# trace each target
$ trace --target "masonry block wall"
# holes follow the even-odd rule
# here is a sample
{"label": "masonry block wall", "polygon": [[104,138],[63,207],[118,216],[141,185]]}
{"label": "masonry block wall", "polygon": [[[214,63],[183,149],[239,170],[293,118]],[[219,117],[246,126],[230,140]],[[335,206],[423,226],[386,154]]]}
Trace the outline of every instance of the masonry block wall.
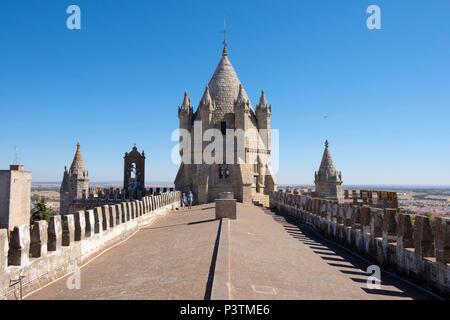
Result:
{"label": "masonry block wall", "polygon": [[75,271],[77,267],[94,257],[106,248],[127,238],[142,226],[150,224],[159,216],[179,207],[181,201],[179,192],[174,191],[145,197],[140,200],[123,202],[117,204],[100,206],[93,209],[80,211],[74,214],[53,217],[49,222],[43,221],[36,222],[32,225],[26,224],[15,227],[11,233],[6,229],[0,229],[0,299],[14,299],[14,293],[18,294],[19,286],[10,287],[10,283],[22,277],[22,288],[24,295],[60,277]]}
{"label": "masonry block wall", "polygon": [[27,223],[30,218],[30,203],[31,183],[32,173],[24,170],[23,166],[19,165],[11,165],[9,170],[0,170],[0,228],[11,229],[15,226]]}
{"label": "masonry block wall", "polygon": [[280,214],[292,217],[299,222],[307,225],[326,238],[349,248],[372,261],[379,266],[390,270],[421,285],[431,288],[445,296],[450,298],[450,217],[437,217],[432,220],[426,216],[409,214],[398,209],[384,209],[361,205],[339,204],[335,202],[305,195],[296,194],[282,190],[271,193],[270,199],[271,207],[277,209]]}

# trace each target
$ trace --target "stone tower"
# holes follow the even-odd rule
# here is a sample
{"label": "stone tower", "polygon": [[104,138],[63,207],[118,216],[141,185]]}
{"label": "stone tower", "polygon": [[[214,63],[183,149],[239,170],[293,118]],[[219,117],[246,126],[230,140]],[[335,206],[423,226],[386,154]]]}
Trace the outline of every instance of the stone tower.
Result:
{"label": "stone tower", "polygon": [[70,207],[71,203],[75,200],[85,198],[88,196],[89,188],[89,176],[88,172],[85,167],[83,157],[81,153],[80,147],[80,143],[77,143],[77,147],[75,155],[71,166],[69,170],[65,167],[62,184],[60,190],[60,214],[63,215],[72,213]]}
{"label": "stone tower", "polygon": [[132,199],[139,199],[143,195],[145,187],[145,152],[140,153],[135,145],[130,153],[125,153],[124,160],[124,189],[126,193],[127,198]]}
{"label": "stone tower", "polygon": [[7,229],[11,230],[15,227],[21,225],[30,223],[31,182],[32,174],[33,173],[25,171],[23,165],[11,165],[9,170],[0,170],[0,229]]}
{"label": "stone tower", "polygon": [[[229,59],[227,48],[225,44],[220,61],[211,79],[205,89],[195,113],[189,96],[185,92],[183,101],[178,111],[180,129],[187,133],[188,137],[180,136],[180,141],[190,139],[192,148],[181,148],[180,153],[182,160],[175,182],[176,189],[184,192],[193,191],[195,202],[201,204],[211,202],[218,198],[221,192],[232,192],[238,201],[249,202],[268,198],[268,194],[276,189],[276,180],[268,161],[271,153],[270,136],[270,121],[272,108],[267,102],[264,92],[261,93],[260,101],[255,111]],[[206,152],[214,156],[214,161],[205,161],[203,156]],[[214,139],[204,133],[210,129],[214,129]],[[245,133],[245,137],[241,139],[237,137],[237,131]],[[228,147],[227,140],[231,143],[234,139],[235,146]],[[215,144],[214,151],[209,153],[213,140]],[[216,135],[220,137],[219,142],[215,139]]]}
{"label": "stone tower", "polygon": [[321,164],[318,172],[315,173],[315,177],[316,193],[317,197],[341,201],[342,197],[341,186],[343,182],[341,172],[337,171],[331,156],[329,149],[329,144],[327,140],[325,143],[325,148]]}

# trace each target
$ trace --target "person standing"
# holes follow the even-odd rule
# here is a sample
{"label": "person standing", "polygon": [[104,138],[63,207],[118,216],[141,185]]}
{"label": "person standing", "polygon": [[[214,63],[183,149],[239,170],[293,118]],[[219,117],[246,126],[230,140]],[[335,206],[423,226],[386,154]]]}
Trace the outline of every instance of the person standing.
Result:
{"label": "person standing", "polygon": [[187,198],[189,210],[192,209],[193,199],[193,195],[192,191],[189,191]]}
{"label": "person standing", "polygon": [[182,194],[181,204],[182,208],[186,208],[187,204],[187,198],[185,193]]}

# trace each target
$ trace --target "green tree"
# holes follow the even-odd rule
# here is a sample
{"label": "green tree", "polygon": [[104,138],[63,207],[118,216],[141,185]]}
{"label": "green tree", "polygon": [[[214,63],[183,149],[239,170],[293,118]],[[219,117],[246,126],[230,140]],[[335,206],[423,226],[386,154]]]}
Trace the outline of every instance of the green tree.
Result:
{"label": "green tree", "polygon": [[50,218],[53,217],[54,213],[51,209],[47,207],[46,201],[45,198],[41,198],[36,204],[36,207],[34,211],[31,216],[31,223],[38,221],[46,220],[47,222],[50,221]]}

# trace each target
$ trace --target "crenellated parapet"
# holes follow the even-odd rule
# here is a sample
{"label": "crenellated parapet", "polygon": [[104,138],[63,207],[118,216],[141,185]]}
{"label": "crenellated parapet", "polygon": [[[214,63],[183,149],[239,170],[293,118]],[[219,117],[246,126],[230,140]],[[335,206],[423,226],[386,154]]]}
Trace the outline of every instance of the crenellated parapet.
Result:
{"label": "crenellated parapet", "polygon": [[[88,189],[87,195],[85,194],[80,198],[72,200],[68,206],[68,212],[73,213],[82,210],[92,209],[99,206],[108,205],[115,205],[125,201],[131,201],[134,199],[129,197],[125,189],[117,188],[107,188],[92,187]],[[139,190],[137,197],[138,200],[145,198],[145,197],[174,191],[174,188],[164,187],[153,187],[149,188],[143,189],[143,191]]]}
{"label": "crenellated parapet", "polygon": [[[76,271],[79,266],[88,261],[110,246],[125,239],[138,230],[142,226],[150,224],[158,217],[180,206],[181,197],[179,191],[169,191],[163,193],[144,196],[140,200],[126,201],[98,206],[92,209],[79,211],[74,214],[52,217],[50,221],[42,221],[36,222],[31,226],[27,224],[15,227],[11,233],[6,229],[0,229],[0,299],[12,299],[19,294],[20,278],[22,285],[22,291],[25,295],[62,276]],[[10,287],[11,282],[17,282],[16,286]]]}
{"label": "crenellated parapet", "polygon": [[271,207],[275,209],[281,214],[293,217],[300,223],[305,224],[326,238],[345,246],[366,257],[381,267],[392,270],[398,274],[437,291],[450,298],[450,217],[439,217],[431,218],[427,216],[412,214],[397,208],[379,208],[370,205],[350,202],[344,203],[338,203],[332,200],[317,198],[290,190],[279,190],[270,195]]}
{"label": "crenellated parapet", "polygon": [[368,205],[375,207],[384,208],[398,208],[398,199],[397,192],[388,191],[370,190],[344,190],[344,197],[345,201],[352,200],[353,204]]}

